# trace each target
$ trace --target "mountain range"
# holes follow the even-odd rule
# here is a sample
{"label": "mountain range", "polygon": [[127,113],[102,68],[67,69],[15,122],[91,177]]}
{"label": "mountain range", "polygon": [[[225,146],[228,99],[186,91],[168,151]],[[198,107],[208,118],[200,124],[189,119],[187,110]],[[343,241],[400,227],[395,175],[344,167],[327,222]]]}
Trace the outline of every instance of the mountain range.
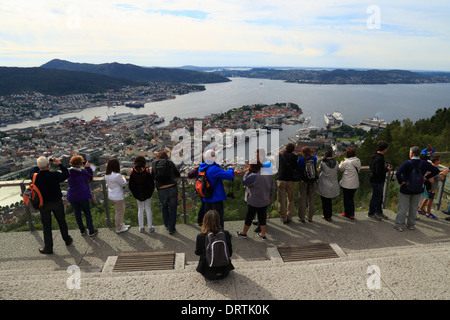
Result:
{"label": "mountain range", "polygon": [[217,74],[177,68],[143,67],[131,64],[111,63],[96,64],[84,63],[76,63],[58,59],[54,59],[41,66],[41,68],[74,71],[80,71],[87,72],[125,79],[137,81],[164,82],[186,83],[193,84],[199,84],[225,82],[230,81],[229,79]]}
{"label": "mountain range", "polygon": [[50,95],[63,95],[81,93],[94,93],[105,92],[110,89],[119,89],[126,86],[144,86],[150,82],[160,82],[201,84],[231,81],[229,79],[218,74],[173,68],[146,68],[130,64],[110,63],[99,64],[77,63],[58,59],[54,59],[39,67],[26,68],[14,67],[0,67],[0,95],[17,94],[26,91],[34,91]]}

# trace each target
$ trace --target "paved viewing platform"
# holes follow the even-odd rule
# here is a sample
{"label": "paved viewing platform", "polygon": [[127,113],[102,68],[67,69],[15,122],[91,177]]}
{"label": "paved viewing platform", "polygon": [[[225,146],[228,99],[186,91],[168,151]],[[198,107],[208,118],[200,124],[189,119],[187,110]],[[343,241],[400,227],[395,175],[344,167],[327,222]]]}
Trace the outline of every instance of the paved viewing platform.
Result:
{"label": "paved viewing platform", "polygon": [[[349,220],[336,213],[330,223],[315,215],[313,222],[301,223],[296,216],[290,224],[284,225],[279,218],[268,219],[267,241],[260,240],[251,227],[247,239],[238,238],[235,231],[242,230],[243,221],[225,221],[225,227],[232,235],[233,252],[232,261],[235,268],[226,279],[218,281],[208,281],[195,271],[198,259],[194,253],[196,236],[201,230],[196,224],[178,224],[176,233],[169,235],[164,226],[156,226],[155,233],[140,233],[137,227],[132,227],[127,233],[115,234],[114,229],[102,228],[96,237],[81,236],[78,230],[69,230],[74,244],[66,246],[58,230],[54,230],[54,255],[41,255],[37,249],[43,246],[43,231],[0,233],[0,300],[38,299],[75,300],[175,300],[204,301],[209,299],[220,300],[283,300],[309,299],[314,300],[390,300],[431,299],[448,300],[450,296],[450,222],[443,219],[448,216],[436,211],[437,220],[420,216],[415,230],[398,231],[393,228],[395,213],[386,209],[389,220],[375,221],[367,219],[367,212],[357,212],[355,220]],[[174,269],[169,270],[117,272],[113,268],[119,254],[128,253],[161,252],[175,251]],[[325,243],[332,247],[337,257],[284,263],[277,246],[281,245],[310,244]]]}

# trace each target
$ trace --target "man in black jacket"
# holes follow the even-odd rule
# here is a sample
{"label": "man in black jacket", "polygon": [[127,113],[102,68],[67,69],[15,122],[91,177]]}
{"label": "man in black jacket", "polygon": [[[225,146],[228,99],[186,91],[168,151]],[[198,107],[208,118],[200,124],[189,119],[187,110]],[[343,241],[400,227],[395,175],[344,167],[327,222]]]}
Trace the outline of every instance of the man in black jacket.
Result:
{"label": "man in black jacket", "polygon": [[55,158],[49,160],[51,161],[60,168],[61,172],[57,171],[50,171],[49,168],[50,164],[48,159],[42,156],[37,159],[37,167],[33,168],[30,177],[33,178],[34,173],[37,173],[35,184],[41,192],[43,199],[43,206],[39,208],[41,219],[43,225],[44,243],[44,248],[39,249],[39,252],[43,254],[53,254],[52,221],[51,212],[53,212],[57,222],[63,239],[67,246],[71,244],[73,240],[68,233],[68,227],[65,218],[64,205],[62,199],[62,194],[60,186],[60,183],[68,179],[69,175],[68,169]]}
{"label": "man in black jacket", "polygon": [[[296,178],[297,156],[293,152],[295,148],[294,144],[288,142],[284,153],[280,153],[279,158],[279,163],[277,183],[277,189],[278,191],[277,198],[280,205],[279,208],[279,213],[283,223],[289,223],[292,219],[295,210],[294,199],[294,182],[299,180]],[[286,197],[288,202],[286,209]]]}
{"label": "man in black jacket", "polygon": [[383,190],[384,184],[386,177],[386,173],[391,170],[392,170],[392,166],[387,166],[384,157],[388,149],[388,143],[385,141],[379,141],[377,145],[377,150],[372,156],[370,167],[371,172],[370,183],[372,187],[372,196],[369,207],[368,217],[375,220],[388,219],[388,216],[384,215],[382,210],[383,196]]}

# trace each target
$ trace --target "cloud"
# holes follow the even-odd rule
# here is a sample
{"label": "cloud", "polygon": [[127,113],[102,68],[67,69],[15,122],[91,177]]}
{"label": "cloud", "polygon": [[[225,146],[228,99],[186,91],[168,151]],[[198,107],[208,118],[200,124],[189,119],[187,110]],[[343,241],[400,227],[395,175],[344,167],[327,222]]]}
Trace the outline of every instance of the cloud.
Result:
{"label": "cloud", "polygon": [[376,1],[379,9],[379,29],[369,29],[366,22],[372,15],[366,11],[373,1],[291,0],[154,0],[150,1],[102,0],[95,1],[33,0],[0,1],[0,56],[8,56],[9,60],[0,64],[12,64],[11,56],[18,55],[17,65],[24,63],[39,65],[53,58],[52,54],[59,53],[59,58],[70,57],[82,62],[111,61],[137,63],[144,65],[176,66],[182,64],[193,64],[199,61],[196,56],[202,57],[203,65],[215,65],[240,64],[312,66],[363,67],[434,68],[441,69],[450,65],[448,55],[450,39],[449,6],[440,1],[432,0],[425,3],[416,0],[406,1]]}

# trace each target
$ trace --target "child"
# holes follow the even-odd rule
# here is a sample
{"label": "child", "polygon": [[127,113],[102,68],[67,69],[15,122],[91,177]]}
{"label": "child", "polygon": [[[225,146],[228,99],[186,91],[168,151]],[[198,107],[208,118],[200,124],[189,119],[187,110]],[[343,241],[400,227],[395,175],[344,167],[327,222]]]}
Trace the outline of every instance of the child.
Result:
{"label": "child", "polygon": [[124,195],[124,191],[123,189],[126,185],[126,180],[124,176],[120,174],[120,165],[118,159],[110,159],[107,164],[105,176],[106,183],[108,184],[108,199],[114,203],[115,207],[115,221],[116,233],[122,233],[128,231],[130,225],[123,225],[123,219],[125,208]]}
{"label": "child", "polygon": [[142,156],[135,157],[134,166],[130,173],[129,188],[134,197],[136,198],[138,206],[138,216],[139,230],[141,233],[144,232],[144,210],[145,210],[147,219],[147,223],[150,234],[155,230],[152,224],[151,199],[152,195],[154,191],[154,179],[153,175],[147,167],[146,168],[147,163],[146,159]]}
{"label": "child", "polygon": [[[425,182],[426,187],[422,195],[423,200],[417,211],[420,214],[425,214],[426,217],[430,217],[437,220],[437,217],[431,213],[431,208],[437,188],[438,182],[442,180],[449,171],[448,169],[441,172],[441,173]],[[436,168],[440,163],[440,155],[435,155],[431,157],[431,161]],[[426,212],[423,210],[425,205],[427,205],[427,210]]]}

